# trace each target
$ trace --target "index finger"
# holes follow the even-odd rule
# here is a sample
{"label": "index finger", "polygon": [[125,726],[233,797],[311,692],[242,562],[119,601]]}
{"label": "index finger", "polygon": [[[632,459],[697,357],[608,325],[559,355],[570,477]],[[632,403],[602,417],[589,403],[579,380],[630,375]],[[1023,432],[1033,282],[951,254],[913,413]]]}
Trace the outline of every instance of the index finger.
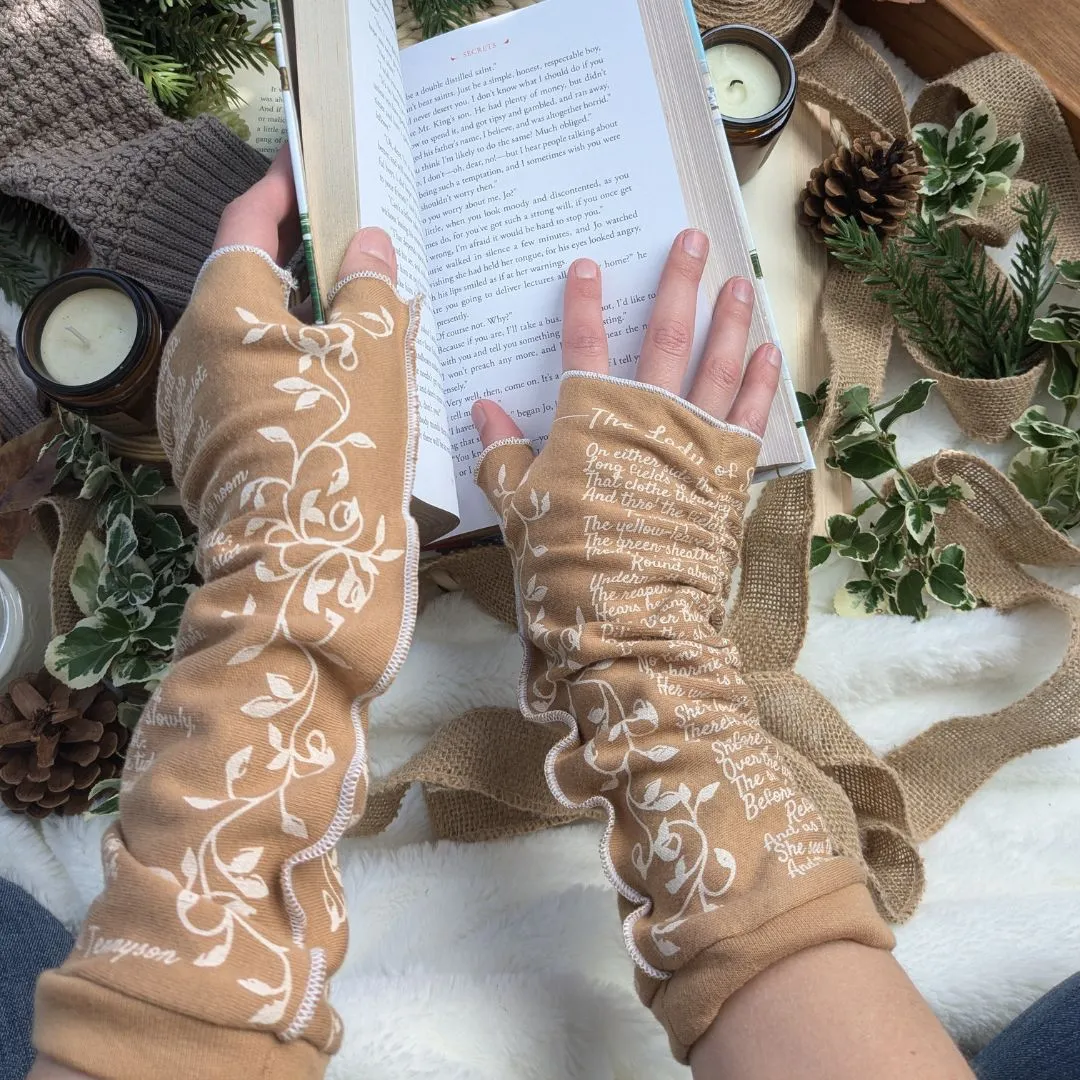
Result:
{"label": "index finger", "polygon": [[300,244],[299,220],[287,143],[281,147],[263,178],[227,205],[222,214],[212,250],[237,245],[256,247],[266,252],[280,265],[287,261]]}

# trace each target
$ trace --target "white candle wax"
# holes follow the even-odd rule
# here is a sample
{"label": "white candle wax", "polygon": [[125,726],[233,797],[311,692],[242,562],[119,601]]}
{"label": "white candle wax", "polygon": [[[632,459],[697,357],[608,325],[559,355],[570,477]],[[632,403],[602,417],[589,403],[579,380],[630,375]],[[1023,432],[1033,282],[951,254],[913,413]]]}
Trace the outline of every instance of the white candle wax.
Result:
{"label": "white candle wax", "polygon": [[94,383],[119,367],[130,351],[137,335],[137,315],[133,301],[124,293],[113,289],[97,287],[76,292],[63,299],[49,315],[43,325],[39,347],[41,363],[47,375],[55,382],[66,385],[77,386]]}
{"label": "white candle wax", "polygon": [[715,91],[719,108],[724,115],[738,119],[754,118],[768,113],[780,102],[782,95],[780,75],[773,63],[765,54],[750,45],[732,42],[711,46],[706,53],[711,81]]}

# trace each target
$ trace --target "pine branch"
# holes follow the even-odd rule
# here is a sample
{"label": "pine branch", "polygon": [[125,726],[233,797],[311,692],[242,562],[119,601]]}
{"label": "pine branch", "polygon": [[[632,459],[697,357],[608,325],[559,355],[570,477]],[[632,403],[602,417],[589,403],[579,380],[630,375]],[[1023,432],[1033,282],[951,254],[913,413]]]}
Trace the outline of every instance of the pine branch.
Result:
{"label": "pine branch", "polygon": [[1038,310],[1048,298],[1058,276],[1052,258],[1056,242],[1053,231],[1058,215],[1057,207],[1051,206],[1046,186],[1039,186],[1020,196],[1017,207],[1021,216],[1021,240],[1018,245],[1011,278],[1018,295],[1016,319],[1011,331],[1007,346],[1016,372],[1029,370],[1042,344],[1031,338],[1029,332]]}
{"label": "pine branch", "polygon": [[1017,324],[1011,288],[1006,280],[991,274],[988,260],[984,252],[955,226],[942,228],[936,220],[914,216],[909,233],[901,239],[911,248],[914,259],[932,267],[953,309],[962,346],[954,364],[966,368],[955,372],[966,377],[997,378],[1018,373],[1012,362],[1009,345],[1011,330]]}
{"label": "pine branch", "polygon": [[419,23],[424,37],[429,38],[458,27],[463,26],[470,22],[476,13],[491,6],[492,0],[410,0],[410,6]]}
{"label": "pine branch", "polygon": [[946,369],[952,371],[962,354],[962,344],[954,328],[945,317],[943,308],[927,274],[918,268],[910,252],[891,239],[884,247],[873,230],[862,230],[852,217],[835,220],[838,233],[826,239],[830,251],[843,264],[865,275],[864,284],[881,287],[874,294],[876,299],[888,305],[898,324],[915,343]]}
{"label": "pine branch", "polygon": [[75,252],[79,242],[78,237],[63,218],[41,205],[23,199],[0,194],[0,291],[9,301],[22,306],[60,270],[65,255]]}

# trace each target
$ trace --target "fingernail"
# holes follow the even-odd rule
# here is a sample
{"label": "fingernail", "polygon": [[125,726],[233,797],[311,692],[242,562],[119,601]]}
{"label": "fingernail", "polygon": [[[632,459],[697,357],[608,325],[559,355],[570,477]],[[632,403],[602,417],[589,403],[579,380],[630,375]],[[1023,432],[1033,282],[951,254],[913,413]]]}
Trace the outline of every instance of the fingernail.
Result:
{"label": "fingernail", "polygon": [[765,351],[765,359],[771,366],[778,367],[781,365],[782,355],[780,349],[774,345],[769,345]]}
{"label": "fingernail", "polygon": [[689,229],[683,234],[682,245],[684,252],[694,258],[703,258],[708,252],[708,238],[702,231],[694,229]]}
{"label": "fingernail", "polygon": [[751,282],[747,279],[739,277],[732,280],[731,290],[736,299],[744,303],[751,303],[754,298],[754,291]]}
{"label": "fingernail", "polygon": [[471,408],[471,417],[473,423],[482,439],[487,423],[487,413],[484,402],[479,400],[474,402]]}
{"label": "fingernail", "polygon": [[392,247],[389,237],[380,228],[366,228],[359,231],[359,252],[377,257],[388,264],[392,263],[393,254]]}
{"label": "fingernail", "polygon": [[573,268],[574,276],[579,279],[595,279],[598,275],[599,269],[597,264],[593,260],[583,258],[575,261]]}

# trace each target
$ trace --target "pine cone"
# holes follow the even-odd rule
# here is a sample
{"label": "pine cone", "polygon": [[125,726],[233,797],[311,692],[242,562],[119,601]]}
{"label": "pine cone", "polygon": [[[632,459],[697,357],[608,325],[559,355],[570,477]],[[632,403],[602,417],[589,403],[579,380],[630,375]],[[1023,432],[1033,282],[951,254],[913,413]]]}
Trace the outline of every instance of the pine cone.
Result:
{"label": "pine cone", "polygon": [[90,789],[100,780],[113,778],[121,772],[128,731],[117,717],[118,696],[99,683],[87,689],[72,690],[45,671],[12,680],[7,694],[0,699],[0,801],[12,811],[41,819],[56,812],[70,816],[88,810]]}
{"label": "pine cone", "polygon": [[814,170],[801,195],[799,223],[809,228],[820,242],[837,231],[833,219],[854,216],[864,229],[871,229],[882,237],[897,234],[919,198],[918,190],[926,168],[918,163],[912,144],[903,138],[891,140],[873,131],[868,138],[854,138],[850,149],[843,147]]}

